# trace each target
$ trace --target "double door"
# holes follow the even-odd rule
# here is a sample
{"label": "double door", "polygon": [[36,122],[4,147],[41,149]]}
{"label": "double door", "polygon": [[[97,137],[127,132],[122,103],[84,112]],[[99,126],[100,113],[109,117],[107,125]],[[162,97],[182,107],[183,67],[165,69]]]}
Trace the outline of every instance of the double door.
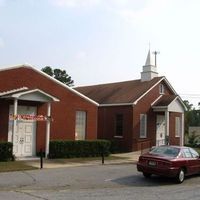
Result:
{"label": "double door", "polygon": [[[16,130],[14,134],[13,140],[13,154],[17,157],[35,156],[36,152],[36,123],[35,121],[27,120],[17,120],[16,125]],[[21,115],[36,115],[36,107],[22,106],[18,106],[18,114]],[[13,126],[13,120],[11,121],[9,121],[9,132],[11,132],[10,136],[11,134],[12,136]],[[14,113],[13,112],[13,106],[11,106],[10,109],[10,114]]]}

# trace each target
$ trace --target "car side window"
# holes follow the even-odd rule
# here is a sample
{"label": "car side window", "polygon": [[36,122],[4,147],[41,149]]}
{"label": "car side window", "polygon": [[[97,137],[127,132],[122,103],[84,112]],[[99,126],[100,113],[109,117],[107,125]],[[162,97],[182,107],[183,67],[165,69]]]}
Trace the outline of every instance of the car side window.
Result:
{"label": "car side window", "polygon": [[185,158],[193,158],[191,153],[189,149],[188,148],[184,148],[186,149],[183,149],[183,153]]}
{"label": "car side window", "polygon": [[199,155],[194,149],[190,148],[190,152],[191,152],[193,158],[199,158]]}

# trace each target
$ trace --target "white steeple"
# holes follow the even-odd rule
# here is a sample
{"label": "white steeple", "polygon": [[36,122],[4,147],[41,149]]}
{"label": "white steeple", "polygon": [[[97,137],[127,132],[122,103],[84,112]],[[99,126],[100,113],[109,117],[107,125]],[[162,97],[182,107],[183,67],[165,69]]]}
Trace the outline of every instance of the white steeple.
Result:
{"label": "white steeple", "polygon": [[153,79],[153,78],[158,76],[157,69],[157,67],[155,65],[155,61],[152,57],[152,53],[149,48],[148,54],[147,56],[145,65],[143,67],[143,71],[141,73],[141,79],[142,83],[144,81],[149,81]]}
{"label": "white steeple", "polygon": [[148,65],[155,66],[155,63],[152,57],[152,54],[149,48],[148,54],[146,60],[145,66],[150,66]]}

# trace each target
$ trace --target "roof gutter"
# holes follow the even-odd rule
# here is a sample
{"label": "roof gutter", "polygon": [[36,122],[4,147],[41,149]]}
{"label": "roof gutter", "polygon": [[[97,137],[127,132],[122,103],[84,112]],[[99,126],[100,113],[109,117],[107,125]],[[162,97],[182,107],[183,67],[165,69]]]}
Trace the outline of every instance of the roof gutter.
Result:
{"label": "roof gutter", "polygon": [[117,106],[134,106],[134,104],[132,103],[117,103],[113,104],[99,104],[99,107],[104,107]]}

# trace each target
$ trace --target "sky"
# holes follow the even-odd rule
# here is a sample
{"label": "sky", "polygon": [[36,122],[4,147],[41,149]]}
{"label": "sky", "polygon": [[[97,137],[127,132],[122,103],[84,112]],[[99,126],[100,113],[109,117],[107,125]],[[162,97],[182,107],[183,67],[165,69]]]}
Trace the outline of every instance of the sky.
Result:
{"label": "sky", "polygon": [[200,27],[199,23],[200,15],[200,0],[90,0],[0,0],[0,68],[27,63],[32,65],[39,69],[48,66],[55,68],[65,69],[75,82],[75,86],[91,85],[105,83],[140,79],[140,74],[145,63],[150,44],[150,50],[160,52],[157,57],[157,70],[160,76],[165,76],[177,93],[181,96],[183,100],[187,100],[196,107],[200,99]]}

